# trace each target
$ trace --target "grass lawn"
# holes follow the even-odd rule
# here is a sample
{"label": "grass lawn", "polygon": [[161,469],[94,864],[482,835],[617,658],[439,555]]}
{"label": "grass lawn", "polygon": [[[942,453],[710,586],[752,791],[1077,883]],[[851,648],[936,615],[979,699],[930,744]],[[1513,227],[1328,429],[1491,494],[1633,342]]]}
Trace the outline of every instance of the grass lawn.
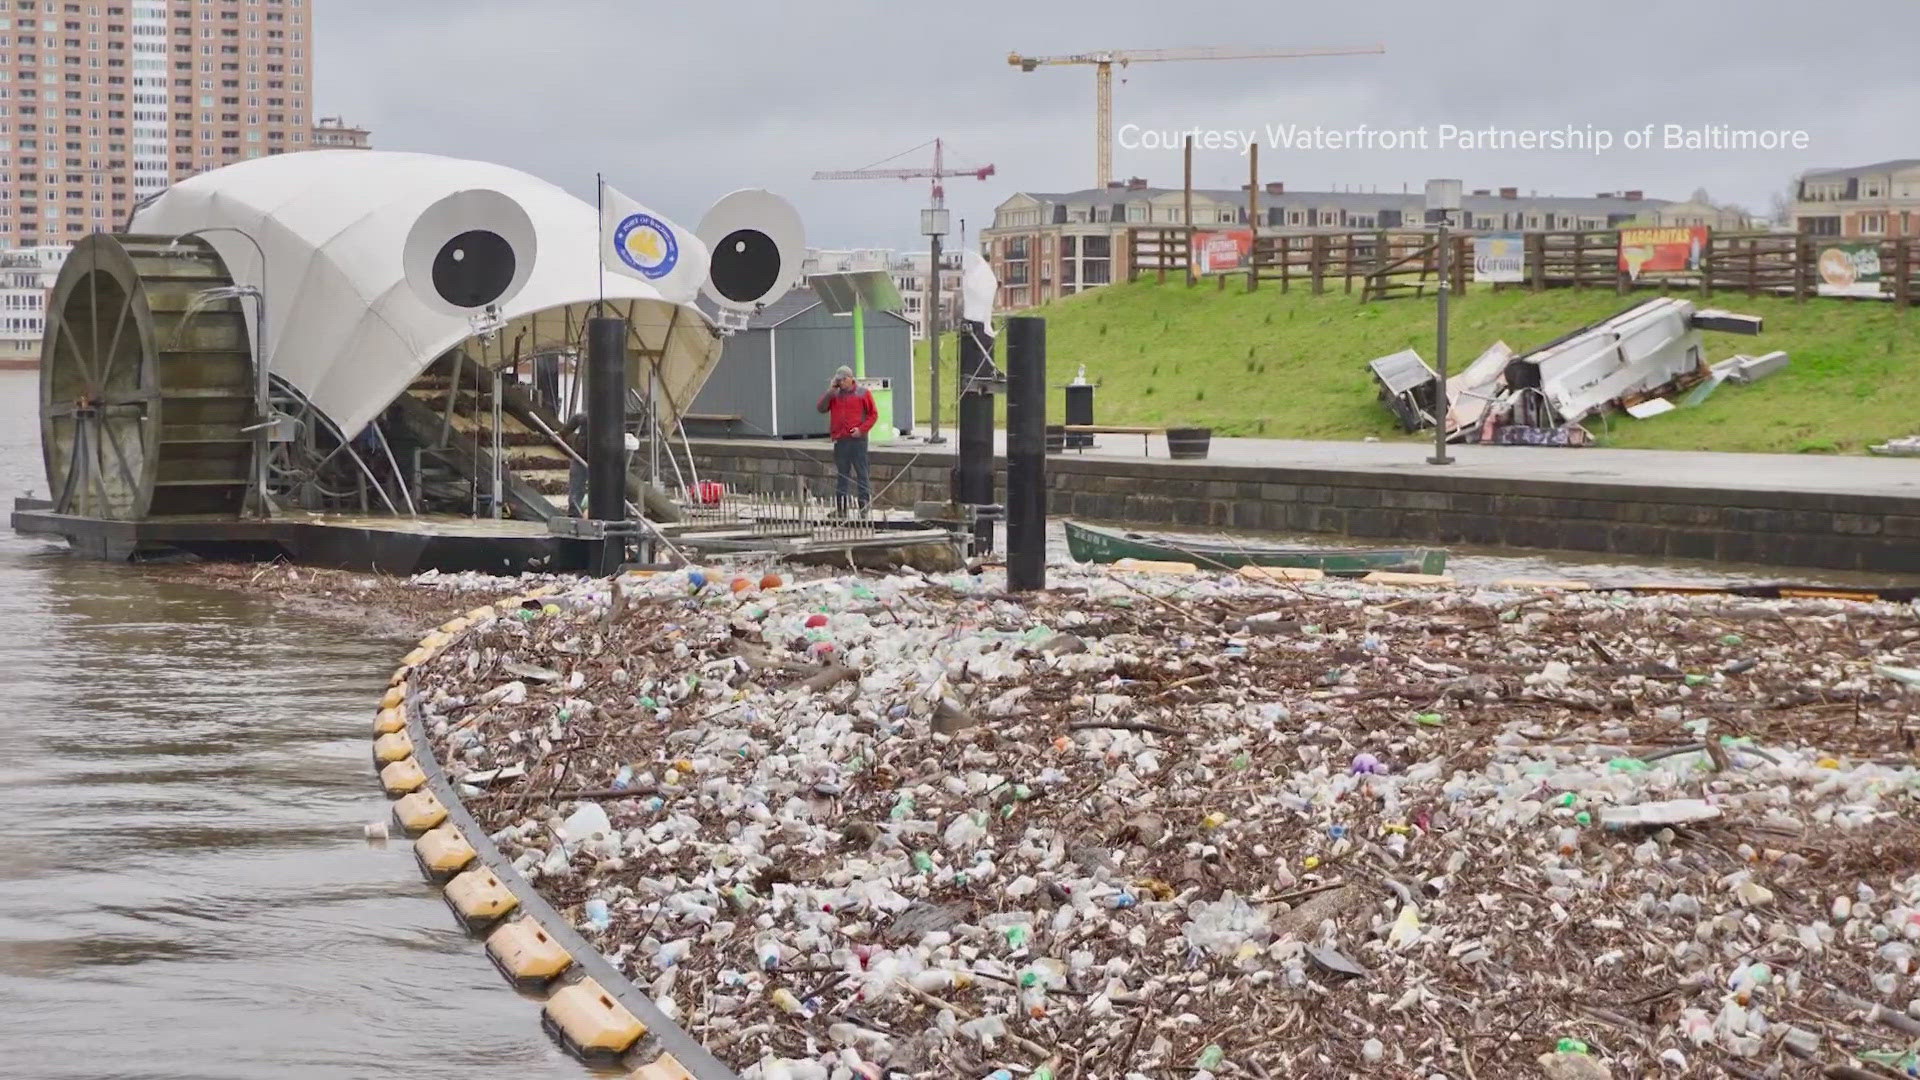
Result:
{"label": "grass lawn", "polygon": [[[1096,417],[1103,424],[1211,427],[1217,435],[1313,439],[1418,438],[1400,433],[1378,398],[1366,361],[1410,346],[1434,361],[1435,310],[1431,296],[1364,304],[1344,292],[1281,291],[1274,282],[1249,295],[1237,280],[1222,293],[1209,284],[1141,282],[1097,289],[1032,312],[1046,317],[1051,419],[1062,419],[1065,385],[1081,364],[1097,385]],[[1760,337],[1705,333],[1707,360],[1785,349],[1792,360],[1786,370],[1750,387],[1724,385],[1702,406],[1638,422],[1621,414],[1587,423],[1605,446],[1733,451],[1861,453],[1871,443],[1920,431],[1920,312],[1902,312],[1882,303],[1721,295],[1702,304],[1765,317]],[[1451,299],[1451,367],[1457,372],[1497,339],[1521,351],[1629,306],[1636,299],[1598,290],[1505,291],[1477,288]],[[942,424],[953,424],[954,339],[942,341]],[[918,378],[916,416],[927,418],[930,387]]]}

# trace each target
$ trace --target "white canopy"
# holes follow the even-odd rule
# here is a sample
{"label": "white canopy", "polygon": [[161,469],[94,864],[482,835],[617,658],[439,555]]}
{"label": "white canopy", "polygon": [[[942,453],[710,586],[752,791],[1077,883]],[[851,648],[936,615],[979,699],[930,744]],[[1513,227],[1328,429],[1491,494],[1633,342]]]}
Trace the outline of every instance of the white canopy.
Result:
{"label": "white canopy", "polygon": [[[131,232],[165,236],[207,230],[202,237],[222,255],[237,283],[261,287],[267,308],[268,370],[300,392],[350,438],[377,416],[435,359],[474,335],[471,323],[416,294],[403,269],[403,249],[423,211],[445,197],[471,190],[493,190],[517,202],[532,222],[538,252],[524,288],[499,306],[507,325],[484,356],[491,363],[580,340],[580,328],[602,290],[595,208],[554,185],[505,166],[420,154],[336,149],[279,155],[228,166],[178,183],[136,214]],[[631,319],[634,350],[661,353],[664,419],[674,419],[691,402],[719,357],[721,343],[711,323],[694,306],[669,303],[644,280],[607,274],[604,293],[614,314]]]}

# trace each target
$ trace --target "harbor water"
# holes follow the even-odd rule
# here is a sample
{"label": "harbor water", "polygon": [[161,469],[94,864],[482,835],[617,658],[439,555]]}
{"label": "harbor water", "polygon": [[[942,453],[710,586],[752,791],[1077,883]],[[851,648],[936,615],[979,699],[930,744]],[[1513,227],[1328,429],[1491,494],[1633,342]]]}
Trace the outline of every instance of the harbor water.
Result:
{"label": "harbor water", "polygon": [[[81,561],[42,541],[0,533],[0,812],[6,851],[0,862],[0,1077],[28,1080],[223,1080],[502,1076],[578,1078],[586,1074],[540,1033],[537,1004],[512,992],[418,874],[406,841],[367,842],[362,826],[387,815],[368,754],[372,708],[406,643],[363,633],[349,623],[293,614],[267,600],[181,582],[179,576]],[[34,372],[0,372],[0,497],[43,491]]]}

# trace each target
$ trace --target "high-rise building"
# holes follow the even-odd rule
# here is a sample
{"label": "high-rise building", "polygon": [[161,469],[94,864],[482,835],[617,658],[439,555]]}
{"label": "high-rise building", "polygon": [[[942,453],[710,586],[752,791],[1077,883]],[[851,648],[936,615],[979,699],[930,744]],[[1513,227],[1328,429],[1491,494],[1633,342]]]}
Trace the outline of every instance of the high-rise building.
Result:
{"label": "high-rise building", "polygon": [[88,233],[121,228],[136,202],[187,176],[250,158],[308,149],[313,136],[311,0],[0,0],[0,249],[71,243]]}

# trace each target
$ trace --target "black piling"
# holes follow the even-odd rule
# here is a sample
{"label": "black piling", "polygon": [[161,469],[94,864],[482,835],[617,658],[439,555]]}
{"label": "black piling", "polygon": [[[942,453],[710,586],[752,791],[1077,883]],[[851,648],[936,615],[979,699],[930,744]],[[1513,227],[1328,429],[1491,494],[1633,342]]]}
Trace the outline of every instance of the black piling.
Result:
{"label": "black piling", "polygon": [[[960,506],[988,507],[994,503],[994,471],[995,369],[991,358],[992,340],[986,328],[977,322],[965,322],[959,335],[959,375],[962,389],[958,414],[957,463],[952,500]],[[977,556],[993,551],[995,522],[990,518],[974,522],[972,553]]]}
{"label": "black piling", "polygon": [[1006,325],[1008,382],[1007,447],[1008,590],[1027,591],[1045,589],[1046,499],[1045,476],[1046,405],[1045,360],[1045,319],[1029,316],[1011,316]]}
{"label": "black piling", "polygon": [[[600,317],[589,319],[586,382],[588,447],[588,516],[599,522],[616,523],[615,534],[623,532],[618,523],[627,522],[625,428],[627,391],[626,366],[628,323],[622,319]],[[589,561],[593,571],[600,574],[615,574],[625,557],[625,538],[617,535],[597,545],[601,550]]]}

